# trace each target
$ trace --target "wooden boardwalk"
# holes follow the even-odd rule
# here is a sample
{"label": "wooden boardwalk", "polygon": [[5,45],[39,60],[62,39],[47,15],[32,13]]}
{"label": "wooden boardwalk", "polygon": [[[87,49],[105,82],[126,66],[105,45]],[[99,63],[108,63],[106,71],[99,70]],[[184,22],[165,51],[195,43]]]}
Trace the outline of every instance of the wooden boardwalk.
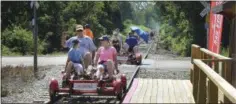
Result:
{"label": "wooden boardwalk", "polygon": [[195,103],[193,99],[192,90],[192,86],[189,80],[182,80],[164,79],[149,79],[137,78],[133,80],[132,87],[131,87],[126,96],[124,99],[123,103]]}

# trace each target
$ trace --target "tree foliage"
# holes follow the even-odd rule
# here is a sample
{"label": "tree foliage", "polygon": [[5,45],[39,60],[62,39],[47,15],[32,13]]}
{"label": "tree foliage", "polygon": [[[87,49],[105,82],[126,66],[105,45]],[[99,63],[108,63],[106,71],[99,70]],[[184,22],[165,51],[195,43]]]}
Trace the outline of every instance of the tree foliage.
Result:
{"label": "tree foliage", "polygon": [[[75,24],[90,24],[95,37],[95,39],[104,34],[110,35],[115,28],[118,28],[122,31],[123,35],[127,35],[130,30],[129,26],[138,26],[146,31],[155,30],[159,31],[161,40],[163,47],[184,56],[185,55],[190,55],[190,47],[193,42],[203,47],[206,45],[206,31],[204,28],[205,19],[198,14],[204,9],[200,2],[192,2],[186,1],[182,2],[176,1],[139,2],[111,1],[99,1],[95,2],[87,1],[39,1],[40,6],[38,10],[37,9],[39,31],[38,32],[40,52],[44,54],[60,51],[62,47],[62,39],[65,32],[70,37],[75,35]],[[1,5],[2,7],[2,41],[4,52],[10,51],[23,54],[30,54],[33,52],[32,47],[33,42],[32,39],[32,28],[29,24],[33,17],[33,12],[30,6],[30,1],[3,1]],[[28,45],[21,46],[26,43]]]}
{"label": "tree foliage", "polygon": [[[2,48],[5,53],[10,52],[22,54],[22,55],[31,54],[30,52],[33,52],[33,37],[31,31],[26,30],[19,26],[15,26],[15,24],[12,28],[8,28],[3,31],[2,34],[3,47]],[[39,41],[38,52],[41,53],[43,49],[43,45],[45,45],[45,43],[41,41]]]}
{"label": "tree foliage", "polygon": [[205,41],[203,37],[205,37],[206,32],[204,28],[204,18],[200,17],[199,13],[201,12],[202,8],[198,8],[202,6],[201,5],[200,2],[189,2],[185,1],[185,2],[170,1],[168,2],[156,2],[156,6],[155,10],[157,11],[156,13],[159,17],[159,23],[161,24],[160,29],[160,34],[162,42],[165,48],[172,50],[174,52],[184,56],[186,55],[190,55],[190,47],[192,43],[195,43],[200,45],[203,46]]}
{"label": "tree foliage", "polygon": [[[133,16],[125,10],[132,12],[131,8],[129,6],[129,2],[122,2],[110,1],[96,2],[74,1],[39,1],[40,8],[37,11],[38,20],[37,18],[38,24],[38,36],[40,41],[39,46],[42,46],[42,53],[44,54],[51,53],[55,51],[59,51],[62,47],[61,44],[61,40],[62,34],[66,32],[70,36],[74,36],[75,26],[77,24],[83,24],[81,25],[90,24],[91,28],[96,38],[104,34],[111,34],[113,29],[118,28],[123,29],[122,23],[126,18],[130,18]],[[30,24],[33,17],[33,11],[30,6],[30,1],[3,1],[1,5],[2,7],[2,30],[3,40],[4,40],[3,44],[6,50],[10,49],[10,50],[19,52],[23,54],[31,54],[33,51],[20,45],[13,45],[11,40],[7,38],[4,38],[6,36],[9,34],[15,34],[15,31],[24,33],[18,33],[22,36],[16,41],[20,41],[21,44],[25,44],[25,42],[33,44],[32,41],[32,33],[32,28]],[[125,15],[121,19],[121,13]],[[19,38],[17,37],[12,37],[15,35],[9,35],[13,38]],[[46,42],[48,44],[42,44]],[[32,47],[30,45],[26,47]],[[24,49],[26,51],[21,51]],[[15,47],[13,50],[13,46]],[[27,53],[24,52],[27,51]]]}

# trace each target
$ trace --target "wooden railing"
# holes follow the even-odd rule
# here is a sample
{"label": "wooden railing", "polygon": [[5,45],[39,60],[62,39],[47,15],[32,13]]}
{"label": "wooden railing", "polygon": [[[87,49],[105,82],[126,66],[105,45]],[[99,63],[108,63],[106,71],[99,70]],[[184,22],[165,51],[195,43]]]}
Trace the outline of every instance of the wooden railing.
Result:
{"label": "wooden railing", "polygon": [[[198,83],[197,88],[194,84],[193,89],[196,89],[198,93],[197,94],[195,102],[198,103],[218,103],[218,90],[221,90],[222,92],[226,97],[229,101],[225,102],[224,100],[224,103],[230,103],[228,102],[236,103],[236,89],[229,83],[211,68],[201,60],[199,59],[194,59],[193,64],[194,62],[194,76],[198,76],[198,80],[197,81]],[[195,73],[195,70],[197,70],[199,71]],[[206,80],[208,79],[209,81]],[[196,81],[195,79],[194,81]]]}
{"label": "wooden railing", "polygon": [[[217,85],[211,78],[209,74],[202,72],[207,72],[204,70],[210,70],[226,81],[226,83],[231,84],[232,81],[230,80],[232,79],[231,72],[231,65],[232,59],[218,54],[212,52],[206,49],[202,48],[201,48],[197,45],[192,45],[192,47],[191,52],[192,50],[191,57],[192,57],[191,61],[193,65],[193,66],[191,69],[191,79],[190,79],[193,85],[193,94],[195,101],[196,102],[200,103],[200,102],[204,103],[208,102],[209,103],[218,103],[218,90],[219,90],[223,93],[222,97],[224,94],[224,103],[234,102],[234,100],[229,98],[231,97],[230,96],[226,94],[228,93],[223,91],[225,90],[224,88],[226,87],[220,87],[220,85]],[[196,64],[196,60],[194,59],[199,59],[198,64]],[[201,66],[199,66],[199,61],[201,61]],[[208,67],[202,67],[203,64]]]}

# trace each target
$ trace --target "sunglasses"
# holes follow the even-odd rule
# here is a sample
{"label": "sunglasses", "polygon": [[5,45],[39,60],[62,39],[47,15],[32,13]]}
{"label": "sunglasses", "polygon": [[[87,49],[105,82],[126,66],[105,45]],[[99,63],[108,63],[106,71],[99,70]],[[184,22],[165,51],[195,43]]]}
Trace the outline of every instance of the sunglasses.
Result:
{"label": "sunglasses", "polygon": [[82,32],[84,30],[78,30],[75,32]]}

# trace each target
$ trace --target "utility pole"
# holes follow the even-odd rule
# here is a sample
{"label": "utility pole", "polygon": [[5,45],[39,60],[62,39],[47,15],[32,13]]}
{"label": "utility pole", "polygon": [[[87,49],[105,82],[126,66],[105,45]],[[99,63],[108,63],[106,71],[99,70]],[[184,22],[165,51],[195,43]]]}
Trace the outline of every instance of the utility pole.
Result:
{"label": "utility pole", "polygon": [[210,18],[210,14],[208,12],[206,18],[205,16],[206,20],[205,18],[206,22],[205,20],[205,26],[207,33],[206,32],[207,36],[207,40],[206,45],[208,46],[206,46],[208,50],[209,48],[209,42],[208,44],[209,40],[209,30],[210,24],[209,20]]}
{"label": "utility pole", "polygon": [[208,2],[204,1],[200,1],[201,4],[205,7],[200,14],[201,17],[205,17],[205,21],[206,19],[205,24],[205,28],[207,31],[206,35],[207,39],[206,45],[208,46],[206,46],[208,50],[209,33],[209,19],[210,15],[209,17],[210,8],[210,4]]}
{"label": "utility pole", "polygon": [[33,17],[32,22],[33,28],[33,32],[34,46],[34,73],[36,77],[37,75],[37,70],[38,72],[37,67],[37,39],[38,33],[37,18],[37,10],[39,6],[38,2],[36,1],[31,1],[31,8],[33,8]]}

